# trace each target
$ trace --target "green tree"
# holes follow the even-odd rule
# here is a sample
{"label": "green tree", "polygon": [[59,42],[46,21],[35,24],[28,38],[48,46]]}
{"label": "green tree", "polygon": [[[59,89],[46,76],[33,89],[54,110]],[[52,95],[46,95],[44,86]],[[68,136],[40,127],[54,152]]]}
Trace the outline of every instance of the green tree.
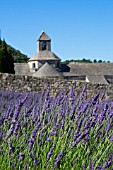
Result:
{"label": "green tree", "polygon": [[96,63],[97,63],[97,60],[95,58],[93,62]]}
{"label": "green tree", "polygon": [[8,57],[7,55],[8,62],[7,60],[8,68],[8,73],[13,73],[14,74],[15,73],[14,68],[14,59],[9,49],[8,51]]}
{"label": "green tree", "polygon": [[102,60],[99,60],[98,63],[102,63]]}
{"label": "green tree", "polygon": [[2,46],[2,40],[0,38],[0,49]]}
{"label": "green tree", "polygon": [[11,55],[10,51],[7,50],[7,45],[4,39],[1,44],[1,41],[0,44],[0,72],[5,73],[14,73],[14,61],[12,57],[12,53]]}
{"label": "green tree", "polygon": [[3,57],[3,51],[0,47],[0,72],[3,72],[3,63],[2,65]]}

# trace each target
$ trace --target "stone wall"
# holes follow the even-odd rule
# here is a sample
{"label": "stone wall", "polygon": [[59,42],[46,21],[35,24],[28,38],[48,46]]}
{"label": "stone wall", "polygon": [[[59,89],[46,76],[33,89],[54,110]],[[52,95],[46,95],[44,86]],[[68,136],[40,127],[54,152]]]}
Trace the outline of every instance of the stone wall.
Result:
{"label": "stone wall", "polygon": [[61,90],[62,91],[66,93],[68,92],[71,87],[72,86],[76,88],[76,92],[79,93],[81,93],[84,86],[86,85],[86,94],[85,92],[86,97],[94,96],[98,91],[100,91],[102,95],[103,90],[106,90],[106,98],[109,99],[113,99],[113,84],[108,85],[102,84],[92,84],[84,82],[78,82],[74,80],[68,80],[57,78],[52,79],[50,78],[46,79],[29,76],[22,76],[10,74],[4,74],[0,73],[0,89],[8,90],[12,90],[24,92],[29,91],[38,92],[43,90],[44,89],[50,88],[52,94],[57,93]]}

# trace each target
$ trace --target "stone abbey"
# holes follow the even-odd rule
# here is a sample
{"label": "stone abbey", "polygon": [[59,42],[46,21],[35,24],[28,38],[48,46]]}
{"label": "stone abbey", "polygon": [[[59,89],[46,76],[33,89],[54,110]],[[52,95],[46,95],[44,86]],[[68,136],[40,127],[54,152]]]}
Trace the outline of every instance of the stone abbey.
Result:
{"label": "stone abbey", "polygon": [[74,80],[81,81],[85,82],[106,84],[113,83],[113,63],[80,63],[72,62],[67,65],[61,64],[61,60],[59,56],[52,52],[51,47],[51,38],[43,31],[39,37],[37,41],[37,51],[33,56],[33,57],[29,59],[28,63],[15,63],[15,74],[18,75],[25,75],[37,77],[50,78],[61,78],[69,80]]}

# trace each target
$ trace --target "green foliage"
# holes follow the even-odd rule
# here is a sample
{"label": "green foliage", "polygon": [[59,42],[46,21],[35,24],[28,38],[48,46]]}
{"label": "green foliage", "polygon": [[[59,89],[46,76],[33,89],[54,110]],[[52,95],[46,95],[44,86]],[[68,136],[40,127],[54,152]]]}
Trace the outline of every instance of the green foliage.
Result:
{"label": "green foliage", "polygon": [[102,60],[97,61],[100,63],[102,63]]}
{"label": "green foliage", "polygon": [[[22,54],[19,50],[17,50],[9,45],[7,44],[6,43],[7,50],[10,51],[11,55],[13,56],[14,62],[15,63],[27,63],[27,62],[29,58],[28,59],[27,55]],[[3,42],[4,41],[0,40],[0,50],[2,48],[1,45]]]}
{"label": "green foliage", "polygon": [[0,39],[0,72],[5,73],[14,73],[14,60],[12,54],[11,54],[10,50],[7,49],[7,45],[4,39],[2,42]]}
{"label": "green foliage", "polygon": [[97,60],[95,58],[93,62],[96,63],[97,63]]}
{"label": "green foliage", "polygon": [[[74,59],[62,61],[64,62],[61,63],[65,64],[69,64],[70,62],[83,63],[105,63],[106,61],[99,60],[97,61],[95,58],[92,62],[90,59],[84,59],[84,58],[80,60],[79,59],[75,60]],[[107,61],[107,62],[111,62],[109,61]]]}
{"label": "green foliage", "polygon": [[79,60],[73,60],[73,59],[64,61],[61,63],[65,64],[69,64],[71,62],[84,63],[91,63],[93,62],[89,59],[84,59],[84,58],[81,60],[77,59]]}
{"label": "green foliage", "polygon": [[18,50],[17,50],[12,47],[8,45],[7,46],[11,53],[14,59],[14,62],[17,63],[28,63],[26,62],[30,59],[27,57],[28,56],[23,54]]}
{"label": "green foliage", "polygon": [[27,62],[29,58],[25,55],[20,52],[20,51],[15,49],[6,43],[4,39],[3,42],[0,38],[0,72],[5,73],[10,73],[14,74],[14,63],[27,63]]}

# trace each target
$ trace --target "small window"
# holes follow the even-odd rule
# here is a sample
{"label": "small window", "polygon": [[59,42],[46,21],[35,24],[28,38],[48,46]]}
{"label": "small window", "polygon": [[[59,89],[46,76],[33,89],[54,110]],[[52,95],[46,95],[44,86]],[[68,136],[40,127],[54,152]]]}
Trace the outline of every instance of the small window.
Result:
{"label": "small window", "polygon": [[34,69],[35,67],[35,63],[34,62],[32,66],[33,66]]}
{"label": "small window", "polygon": [[42,42],[42,50],[46,50],[46,42]]}

